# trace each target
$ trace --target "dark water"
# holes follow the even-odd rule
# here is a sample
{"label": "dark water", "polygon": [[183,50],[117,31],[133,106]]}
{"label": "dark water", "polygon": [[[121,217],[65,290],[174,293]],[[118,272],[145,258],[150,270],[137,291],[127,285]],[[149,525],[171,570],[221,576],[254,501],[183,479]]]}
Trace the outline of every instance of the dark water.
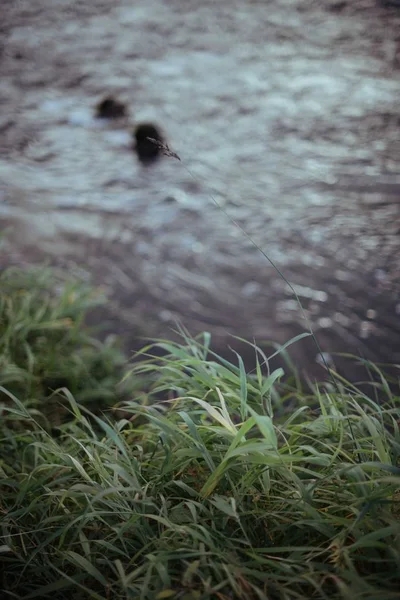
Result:
{"label": "dark water", "polygon": [[[131,345],[136,334],[168,336],[177,318],[193,333],[210,330],[219,349],[229,343],[228,332],[259,341],[270,338],[282,343],[306,327],[291,291],[267,261],[217,207],[214,200],[255,240],[294,285],[325,351],[355,352],[379,361],[400,361],[399,229],[400,220],[400,10],[374,0],[343,2],[300,0],[205,2],[175,0],[66,2],[51,0],[3,2],[0,108],[0,217],[2,224],[14,226],[4,263],[13,260],[35,261],[46,257],[89,270],[110,293],[109,316]],[[140,166],[130,148],[132,124],[148,119],[162,125],[171,147],[183,160],[164,158],[151,168]],[[109,91],[128,104],[131,116],[111,124],[93,119],[95,104]],[[307,369],[315,362],[316,348],[306,341],[299,344],[293,355]]]}

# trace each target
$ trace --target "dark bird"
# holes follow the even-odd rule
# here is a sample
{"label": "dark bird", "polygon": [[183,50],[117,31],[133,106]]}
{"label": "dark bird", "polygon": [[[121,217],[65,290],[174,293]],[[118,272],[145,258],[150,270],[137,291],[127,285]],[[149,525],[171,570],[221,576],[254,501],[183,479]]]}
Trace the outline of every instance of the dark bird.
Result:
{"label": "dark bird", "polygon": [[144,123],[136,125],[133,135],[135,142],[133,147],[139,159],[143,163],[150,163],[155,161],[160,155],[162,148],[156,142],[164,143],[163,136],[158,128],[154,125],[150,123]]}
{"label": "dark bird", "polygon": [[106,119],[113,119],[120,118],[126,116],[127,111],[125,105],[111,96],[110,95],[97,104],[96,111],[96,117]]}

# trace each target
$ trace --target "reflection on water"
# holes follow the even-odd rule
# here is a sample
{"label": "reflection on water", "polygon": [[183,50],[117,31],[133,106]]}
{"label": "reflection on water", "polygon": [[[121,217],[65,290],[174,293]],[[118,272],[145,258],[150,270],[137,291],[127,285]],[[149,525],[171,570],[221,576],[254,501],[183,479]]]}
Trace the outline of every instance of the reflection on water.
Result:
{"label": "reflection on water", "polygon": [[[399,289],[400,110],[397,103],[400,91],[400,13],[396,8],[384,7],[372,0],[344,3],[338,12],[333,3],[308,0],[201,2],[149,0],[143,3],[94,1],[89,3],[36,0],[35,9],[9,3],[0,66],[2,78],[0,130],[1,213],[3,221],[17,224],[12,251],[30,258],[46,255],[62,257],[88,267],[112,291],[112,311],[123,329],[143,329],[147,335],[166,334],[174,319],[180,317],[192,332],[210,328],[219,344],[226,343],[228,332],[255,339],[271,338],[284,341],[305,327],[290,290],[264,258],[214,204],[215,199],[283,271],[294,285],[327,353],[336,350],[357,352],[378,360],[400,360]],[[150,168],[142,168],[131,151],[133,123],[151,121],[160,125],[183,162],[165,158]],[[93,117],[95,104],[110,91],[128,105],[130,114],[110,123]],[[298,357],[313,362],[316,349],[302,346]]]}

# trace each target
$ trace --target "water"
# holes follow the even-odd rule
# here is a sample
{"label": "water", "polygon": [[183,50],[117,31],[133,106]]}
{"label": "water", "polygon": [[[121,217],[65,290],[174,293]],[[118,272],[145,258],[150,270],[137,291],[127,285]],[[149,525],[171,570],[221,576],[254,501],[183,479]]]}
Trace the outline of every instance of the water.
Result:
{"label": "water", "polygon": [[[211,329],[217,347],[225,346],[230,332],[251,339],[272,339],[283,342],[306,327],[289,289],[263,257],[215,205],[214,199],[264,250],[295,286],[326,352],[351,351],[382,361],[400,361],[399,286],[400,112],[398,102],[400,90],[400,11],[369,0],[345,4],[307,0],[203,2],[149,0],[143,3],[94,1],[90,3],[37,0],[29,5],[6,3],[1,62],[0,175],[2,223],[15,225],[8,258],[34,260],[47,256],[89,269],[111,294],[110,311],[119,329],[147,335],[168,335],[177,317],[194,333]],[[147,120],[160,124],[171,147],[182,161],[165,158],[151,168],[141,167],[131,150],[132,124]],[[95,104],[109,91],[127,103],[131,116],[113,124],[93,119]],[[315,362],[315,347],[302,343],[295,356],[307,366]]]}

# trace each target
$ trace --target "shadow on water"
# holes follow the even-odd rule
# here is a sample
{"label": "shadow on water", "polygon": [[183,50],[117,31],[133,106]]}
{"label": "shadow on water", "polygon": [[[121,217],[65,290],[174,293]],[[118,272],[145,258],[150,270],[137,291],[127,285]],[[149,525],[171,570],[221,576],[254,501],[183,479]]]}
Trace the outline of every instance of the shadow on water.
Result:
{"label": "shadow on water", "polygon": [[[137,346],[137,336],[169,336],[178,319],[194,334],[208,329],[218,351],[232,342],[229,333],[248,339],[285,341],[304,330],[305,324],[290,289],[250,242],[215,205],[213,197],[279,267],[295,288],[325,352],[347,351],[381,362],[400,362],[399,230],[400,190],[400,77],[400,11],[373,0],[322,3],[311,0],[282,0],[274,2],[194,2],[150,0],[142,3],[93,1],[90,5],[38,0],[33,8],[9,2],[2,31],[0,145],[0,220],[13,228],[2,263],[48,259],[77,271],[84,270],[108,290],[107,329],[121,332],[129,350]],[[149,121],[159,123],[182,162],[167,157],[144,167],[132,152],[133,125]],[[95,105],[110,92],[130,108],[113,120],[94,118]],[[291,349],[293,360],[310,373],[317,372],[316,349],[309,338]]]}

